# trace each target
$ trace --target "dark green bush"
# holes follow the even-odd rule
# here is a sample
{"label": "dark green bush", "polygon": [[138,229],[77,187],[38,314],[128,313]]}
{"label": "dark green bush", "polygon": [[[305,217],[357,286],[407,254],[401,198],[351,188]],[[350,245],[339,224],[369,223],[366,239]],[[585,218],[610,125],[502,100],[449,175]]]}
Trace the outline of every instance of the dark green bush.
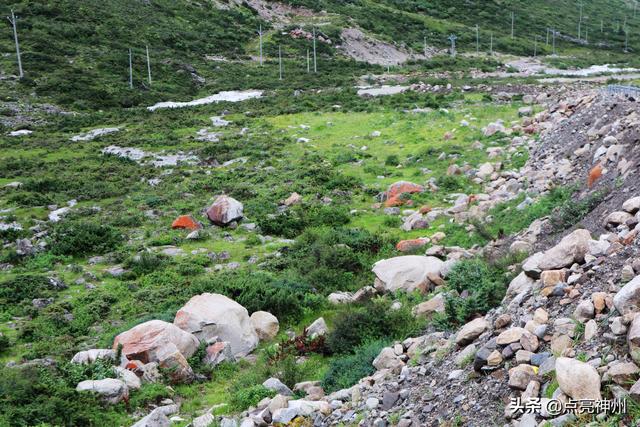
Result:
{"label": "dark green bush", "polygon": [[0,354],[4,353],[6,351],[10,348],[10,344],[11,344],[9,339],[6,335],[0,334]]}
{"label": "dark green bush", "polygon": [[6,310],[24,301],[29,301],[36,298],[42,298],[47,296],[52,293],[50,282],[47,277],[35,275],[19,275],[15,277],[0,283],[0,310]]}
{"label": "dark green bush", "polygon": [[321,297],[313,297],[311,288],[307,285],[290,281],[286,279],[278,279],[267,273],[259,271],[247,271],[242,270],[229,272],[200,279],[195,282],[189,293],[211,292],[224,294],[242,305],[251,313],[255,311],[268,311],[274,315],[281,321],[298,319],[303,315],[305,310],[318,308],[323,302]]}
{"label": "dark green bush", "polygon": [[263,399],[268,397],[272,397],[276,394],[275,391],[270,390],[260,384],[240,389],[231,395],[229,406],[232,411],[236,412],[240,412],[245,410],[251,406],[254,406]]}
{"label": "dark green bush", "polygon": [[55,227],[51,236],[51,252],[57,255],[85,256],[95,254],[102,254],[115,249],[122,242],[122,237],[119,231],[112,226],[83,221],[64,221]]}
{"label": "dark green bush", "polygon": [[375,359],[385,344],[380,341],[375,341],[354,349],[353,354],[336,358],[332,360],[327,372],[324,376],[321,383],[325,391],[330,393],[338,390],[350,387],[357,383],[360,379],[374,373],[375,369],[372,365],[373,360]]}
{"label": "dark green bush", "polygon": [[338,314],[334,322],[334,327],[327,336],[326,343],[329,350],[336,354],[344,354],[352,352],[364,343],[381,339],[402,339],[419,331],[422,323],[416,320],[407,307],[394,310],[390,309],[390,302],[383,300],[374,300],[361,307],[349,308]]}
{"label": "dark green bush", "polygon": [[[509,279],[504,268],[495,264],[489,264],[484,259],[462,260],[453,267],[447,279],[447,287],[457,292],[448,293],[445,302],[445,312],[435,317],[435,321],[439,326],[447,328],[464,323],[476,315],[483,314],[500,304],[505,294]],[[457,296],[466,291],[466,297]]]}

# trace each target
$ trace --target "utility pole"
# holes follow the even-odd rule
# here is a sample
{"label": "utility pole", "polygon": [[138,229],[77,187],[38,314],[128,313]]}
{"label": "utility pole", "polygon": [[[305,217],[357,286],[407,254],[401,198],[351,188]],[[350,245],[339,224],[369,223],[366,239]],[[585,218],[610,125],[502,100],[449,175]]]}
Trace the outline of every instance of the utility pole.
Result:
{"label": "utility pole", "polygon": [[511,37],[513,40],[514,36],[514,32],[515,18],[515,14],[512,10],[511,15]]}
{"label": "utility pole", "polygon": [[283,67],[282,60],[281,45],[279,45],[279,51],[278,49],[279,55],[279,80],[283,80]]}
{"label": "utility pole", "polygon": [[550,30],[547,26],[546,39],[546,44],[548,47],[549,43],[549,38]]}
{"label": "utility pole", "polygon": [[450,51],[451,57],[455,57],[456,55],[456,43],[457,37],[455,34],[451,34],[448,38],[448,39],[451,43],[451,49]]}
{"label": "utility pole", "polygon": [[151,69],[149,52],[148,45],[146,45],[146,56],[147,62],[148,80],[150,86],[152,83]]}
{"label": "utility pole", "polygon": [[476,32],[476,53],[479,54],[479,27],[477,24],[475,28]]}
{"label": "utility pole", "polygon": [[313,31],[313,57],[314,69],[314,73],[317,73],[317,59],[316,40],[316,31],[314,26]]}
{"label": "utility pole", "polygon": [[6,17],[12,25],[16,49],[17,60],[19,72],[19,77],[21,80],[24,76],[23,68],[22,67],[21,56],[18,37],[17,30],[17,18],[14,13],[13,9],[11,9],[11,17]]}
{"label": "utility pole", "polygon": [[259,37],[259,52],[260,62],[260,66],[263,66],[263,33],[261,23],[258,31]]}
{"label": "utility pole", "polygon": [[585,26],[585,41],[588,45],[588,26]]}
{"label": "utility pole", "polygon": [[310,52],[308,48],[307,50],[307,72],[309,75],[310,71]]}
{"label": "utility pole", "polygon": [[603,33],[604,27],[604,22],[602,18],[601,20],[601,33]]}
{"label": "utility pole", "polygon": [[427,58],[427,36],[424,36],[424,55],[426,61]]}
{"label": "utility pole", "polygon": [[132,67],[132,51],[130,47],[129,50],[129,86],[132,90],[133,86]]}
{"label": "utility pole", "polygon": [[552,30],[553,46],[553,54],[555,57],[556,53],[556,30],[554,29]]}
{"label": "utility pole", "polygon": [[579,5],[580,7],[579,19],[578,28],[578,40],[582,39],[581,38],[581,28],[583,12],[583,4],[581,1]]}

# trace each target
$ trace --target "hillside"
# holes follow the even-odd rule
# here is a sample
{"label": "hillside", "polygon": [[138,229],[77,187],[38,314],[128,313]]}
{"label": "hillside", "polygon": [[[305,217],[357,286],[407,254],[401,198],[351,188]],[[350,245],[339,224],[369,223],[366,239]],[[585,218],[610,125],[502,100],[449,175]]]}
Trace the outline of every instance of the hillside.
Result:
{"label": "hillside", "polygon": [[[350,43],[342,38],[344,29],[359,28],[376,43],[391,43],[388,49],[400,51],[377,61],[383,65],[393,65],[411,58],[420,60],[426,36],[430,53],[449,48],[447,38],[452,32],[458,35],[458,50],[475,53],[475,24],[479,25],[480,50],[487,53],[493,33],[493,51],[521,55],[534,54],[534,35],[540,36],[537,53],[552,53],[551,43],[546,44],[546,27],[556,28],[570,39],[558,37],[557,52],[571,57],[560,61],[570,65],[587,57],[589,62],[610,63],[628,62],[634,59],[621,54],[625,41],[621,23],[626,15],[630,50],[640,43],[637,33],[640,18],[633,18],[633,11],[620,0],[590,2],[585,6],[583,30],[589,34],[589,45],[571,41],[577,34],[576,12],[574,3],[567,0],[502,3],[496,1],[422,2],[418,1],[290,2],[293,7],[273,6],[262,0],[245,2],[137,1],[114,0],[78,2],[65,0],[54,3],[35,1],[7,3],[0,12],[7,15],[12,7],[20,18],[18,24],[26,78],[17,83],[10,77],[17,72],[11,28],[8,23],[0,42],[0,50],[7,53],[0,60],[3,96],[8,99],[33,95],[73,109],[126,107],[149,104],[169,98],[182,99],[226,89],[270,89],[337,86],[350,82],[366,72],[378,72],[380,68],[355,63],[339,46]],[[317,25],[323,37],[332,43],[317,43],[321,73],[306,75],[306,50],[313,48],[310,40],[291,37],[289,30],[300,28],[310,33],[312,25]],[[265,31],[264,53],[268,66],[257,67],[258,43],[257,31],[261,24]],[[286,79],[278,81],[278,45],[283,47]],[[128,48],[133,50],[134,89],[129,89]],[[147,83],[146,46],[150,49],[152,84]],[[516,10],[515,37],[510,36],[510,9]],[[599,19],[604,22],[601,33]]]}
{"label": "hillside", "polygon": [[[0,426],[251,427],[594,426],[633,427],[640,416],[640,241],[639,132],[637,35],[630,36],[628,54],[620,51],[621,35],[614,23],[589,37],[589,44],[574,40],[574,3],[567,1],[284,1],[59,0],[14,2],[26,76],[18,80],[10,28],[0,43],[0,165]],[[585,1],[583,20],[592,24],[596,15],[612,23],[628,11],[628,28],[637,28],[631,3]],[[542,32],[548,23],[568,30],[558,37],[556,56],[541,40],[533,58],[533,39],[523,31]],[[626,406],[623,411],[578,412],[574,400],[603,398]],[[447,54],[448,34],[459,34],[457,57]],[[517,10],[513,39],[503,30],[513,8]],[[477,20],[483,45],[478,55],[473,42]],[[512,399],[534,406],[532,414],[517,410]],[[132,47],[133,88],[129,88],[128,48]],[[263,28],[264,64],[259,62],[259,26]],[[317,73],[310,56],[316,29]],[[494,32],[494,55],[486,51],[489,32]],[[150,52],[152,79],[147,81],[146,45]]]}

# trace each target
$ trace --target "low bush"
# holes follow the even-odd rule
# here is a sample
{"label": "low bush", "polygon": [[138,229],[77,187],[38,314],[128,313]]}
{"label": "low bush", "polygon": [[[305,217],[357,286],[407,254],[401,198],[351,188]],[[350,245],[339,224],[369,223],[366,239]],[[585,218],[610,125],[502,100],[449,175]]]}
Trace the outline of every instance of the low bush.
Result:
{"label": "low bush", "polygon": [[0,310],[7,310],[24,301],[31,301],[32,299],[45,297],[52,293],[52,291],[49,279],[43,276],[33,275],[19,275],[0,283]]}
{"label": "low bush", "polygon": [[241,412],[252,406],[254,406],[264,398],[275,396],[275,391],[270,390],[260,384],[249,387],[239,389],[234,393],[232,393],[229,403],[229,409],[235,412]]}
{"label": "low bush", "polygon": [[354,349],[353,354],[335,358],[331,361],[330,365],[321,382],[321,384],[325,391],[329,393],[350,387],[357,383],[360,379],[374,373],[375,369],[372,365],[373,360],[377,357],[382,348],[386,345],[380,341],[375,341]]}
{"label": "low bush", "polygon": [[423,323],[414,318],[407,306],[394,310],[390,308],[390,301],[379,299],[356,308],[349,308],[338,314],[334,322],[334,327],[328,335],[326,341],[329,351],[336,354],[344,354],[352,352],[361,345],[367,342],[382,339],[402,339],[419,331]]}
{"label": "low bush", "polygon": [[485,313],[499,304],[504,297],[509,280],[504,267],[497,264],[489,264],[484,259],[474,259],[461,261],[454,266],[448,276],[447,288],[456,292],[449,292],[446,296],[444,313],[435,316],[434,320],[439,327],[450,328],[456,325],[462,324],[476,315]]}
{"label": "low bush", "polygon": [[52,233],[50,245],[52,254],[61,255],[84,256],[95,254],[103,254],[116,248],[122,240],[122,237],[118,230],[111,226],[84,221],[64,221],[55,227]]}

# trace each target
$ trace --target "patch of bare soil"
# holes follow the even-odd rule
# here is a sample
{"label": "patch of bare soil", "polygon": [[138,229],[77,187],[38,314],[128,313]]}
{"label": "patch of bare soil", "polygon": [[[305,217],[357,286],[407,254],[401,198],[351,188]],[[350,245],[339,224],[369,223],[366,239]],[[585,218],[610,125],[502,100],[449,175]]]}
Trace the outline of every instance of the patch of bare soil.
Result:
{"label": "patch of bare soil", "polygon": [[[396,65],[404,63],[410,60],[416,60],[425,59],[424,52],[417,54],[397,46],[374,38],[366,34],[358,28],[347,28],[342,31],[341,36],[342,42],[340,49],[347,55],[358,61],[381,65]],[[439,52],[437,48],[427,47],[426,58],[427,60]]]}

